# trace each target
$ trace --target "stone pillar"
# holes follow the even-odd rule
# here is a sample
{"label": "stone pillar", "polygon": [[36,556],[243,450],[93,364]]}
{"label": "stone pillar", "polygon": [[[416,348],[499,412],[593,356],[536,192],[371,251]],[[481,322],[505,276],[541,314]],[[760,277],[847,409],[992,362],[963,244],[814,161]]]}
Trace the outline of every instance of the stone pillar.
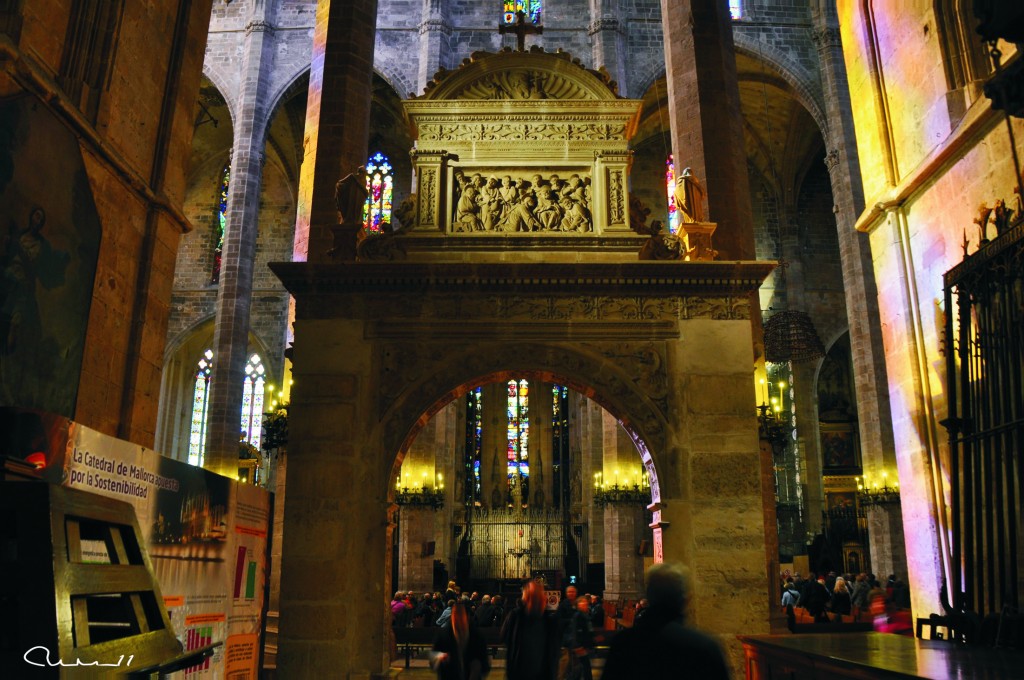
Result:
{"label": "stone pillar", "polygon": [[644,506],[632,503],[615,503],[604,506],[604,547],[605,583],[604,598],[609,600],[630,599],[639,599],[644,587],[643,556],[637,549],[645,534],[643,526],[644,518]]}
{"label": "stone pillar", "polygon": [[508,397],[507,384],[503,382],[488,383],[482,387],[482,406],[481,497],[482,507],[499,508],[504,506],[508,491],[507,472],[508,420],[507,403]]}
{"label": "stone pillar", "polygon": [[592,56],[594,69],[604,67],[619,86],[619,95],[627,96],[625,89],[627,85],[625,64],[626,58],[625,31],[619,20],[620,11],[618,0],[591,0],[591,20],[588,30],[592,45]]}
{"label": "stone pillar", "polygon": [[304,154],[300,179],[293,257],[297,261],[321,262],[329,259],[328,251],[333,247],[332,229],[339,221],[333,191],[338,180],[366,163],[372,86],[377,0],[318,0],[306,116]]}
{"label": "stone pillar", "polygon": [[676,168],[691,167],[695,176],[706,185],[708,201],[707,220],[720,224],[714,243],[721,259],[753,260],[755,256],[748,173],[738,92],[731,17],[726,3],[719,0],[661,0],[672,145]]}
{"label": "stone pillar", "polygon": [[552,507],[553,454],[553,436],[552,427],[553,415],[552,384],[537,380],[530,380],[529,411],[530,422],[529,451],[530,480],[532,506],[538,508]]}
{"label": "stone pillar", "polygon": [[236,109],[243,114],[235,121],[227,213],[216,306],[213,368],[208,416],[208,430],[204,467],[225,476],[235,477],[237,473],[244,371],[248,355],[249,324],[262,175],[263,153],[270,104],[268,94],[274,59],[272,12],[273,2],[258,6],[245,29],[243,79]]}
{"label": "stone pillar", "polygon": [[391,590],[411,590],[421,593],[432,590],[433,570],[433,556],[424,551],[424,547],[430,542],[434,541],[436,551],[435,530],[435,511],[428,507],[407,505],[399,508],[399,581]]}
{"label": "stone pillar", "polygon": [[[895,447],[876,284],[868,235],[857,231],[855,225],[859,214],[865,208],[850,97],[840,35],[834,4],[825,2],[813,11],[815,27],[812,37],[818,52],[829,129],[826,160],[832,186],[850,337],[861,451],[864,471],[896,470]],[[897,527],[898,522],[872,522],[869,517],[869,549],[874,563],[876,554],[888,555],[905,554],[902,527]]]}
{"label": "stone pillar", "polygon": [[295,323],[294,382],[289,420],[290,437],[281,583],[278,671],[284,678],[368,678],[387,670],[388,594],[384,591],[391,560],[391,508],[387,493],[393,489],[390,465],[380,463],[396,453],[383,450],[379,433],[374,433],[370,405],[376,398],[369,376],[374,346],[366,341],[365,324],[352,322],[342,328],[328,321],[304,320],[300,302],[300,320]]}
{"label": "stone pillar", "polygon": [[451,67],[451,53],[450,40],[452,29],[450,19],[449,0],[423,0],[422,20],[419,26],[420,41],[419,48],[419,64],[417,84],[418,90],[416,94],[420,93],[438,70]]}
{"label": "stone pillar", "polygon": [[886,541],[872,541],[870,556],[870,569],[883,584],[888,575],[895,574],[905,581],[908,573],[908,564],[904,542],[905,538],[900,503],[895,504],[871,505],[866,508],[866,518],[870,537],[876,534],[892,538]]}

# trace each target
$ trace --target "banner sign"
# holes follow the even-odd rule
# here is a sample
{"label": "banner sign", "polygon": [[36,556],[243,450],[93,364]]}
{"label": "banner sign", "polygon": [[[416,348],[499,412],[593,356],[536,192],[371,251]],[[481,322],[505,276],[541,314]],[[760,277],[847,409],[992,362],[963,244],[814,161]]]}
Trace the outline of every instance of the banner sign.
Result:
{"label": "banner sign", "polygon": [[[3,448],[10,456],[21,450],[20,457],[42,453],[47,458],[43,476],[50,482],[130,502],[134,507],[174,631],[186,651],[221,641],[215,656],[199,665],[169,677],[192,679],[209,678],[239,680],[257,678],[266,580],[269,574],[266,562],[271,501],[269,492],[163,456],[144,447],[111,437],[59,416],[21,412],[16,430],[18,442],[7,436]],[[102,540],[95,545],[83,545],[83,555],[96,562],[110,561]],[[0,420],[8,422],[9,410]]]}

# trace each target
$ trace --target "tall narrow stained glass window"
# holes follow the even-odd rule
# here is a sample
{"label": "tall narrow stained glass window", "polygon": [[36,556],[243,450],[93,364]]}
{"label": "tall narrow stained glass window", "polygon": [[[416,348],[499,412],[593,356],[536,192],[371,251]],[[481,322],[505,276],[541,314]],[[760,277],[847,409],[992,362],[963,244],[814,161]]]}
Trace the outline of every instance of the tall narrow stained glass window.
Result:
{"label": "tall narrow stained glass window", "polygon": [[730,14],[732,19],[740,19],[742,16],[742,0],[729,0],[728,4],[729,6]]}
{"label": "tall narrow stained glass window", "polygon": [[379,233],[384,231],[386,226],[390,230],[392,207],[393,184],[392,167],[386,156],[379,152],[369,158],[366,166],[368,198],[363,210],[363,222],[365,230]]}
{"label": "tall narrow stained glass window", "polygon": [[668,205],[668,214],[669,228],[670,232],[674,234],[678,232],[679,228],[679,216],[676,204],[675,194],[676,186],[676,181],[673,157],[670,153],[666,161],[666,185]]}
{"label": "tall narrow stained glass window", "polygon": [[216,243],[214,251],[212,274],[211,280],[215,283],[219,281],[219,276],[221,271],[222,257],[228,206],[228,193],[230,177],[230,163],[226,163],[222,170],[219,183],[216,213],[215,235]]}
{"label": "tall narrow stained glass window", "polygon": [[265,370],[259,355],[254,353],[249,357],[245,369],[241,421],[241,429],[245,442],[258,449],[260,448],[262,419],[265,390]]}
{"label": "tall narrow stained glass window", "polygon": [[527,380],[510,380],[508,384],[508,446],[507,450],[508,468],[508,478],[512,479],[518,476],[524,479],[529,478],[529,423],[528,400],[529,387]]}
{"label": "tall narrow stained glass window", "polygon": [[467,502],[478,502],[481,497],[481,463],[482,441],[482,388],[478,387],[468,392],[466,404],[466,455],[465,494]]}
{"label": "tall narrow stained glass window", "polygon": [[503,19],[504,23],[509,24],[514,24],[517,20],[516,14],[520,11],[525,12],[527,20],[535,24],[539,24],[542,6],[541,0],[504,0],[503,5],[504,10]]}
{"label": "tall narrow stained glass window", "polygon": [[193,465],[202,466],[204,457],[207,420],[209,405],[209,390],[212,371],[212,363],[213,351],[208,349],[199,361],[196,373],[193,393],[191,426],[190,431],[188,462]]}
{"label": "tall narrow stained glass window", "polygon": [[560,508],[564,502],[568,503],[569,491],[569,453],[568,390],[567,386],[553,385],[552,390],[553,407],[552,412],[552,465],[554,496],[552,500],[555,508]]}

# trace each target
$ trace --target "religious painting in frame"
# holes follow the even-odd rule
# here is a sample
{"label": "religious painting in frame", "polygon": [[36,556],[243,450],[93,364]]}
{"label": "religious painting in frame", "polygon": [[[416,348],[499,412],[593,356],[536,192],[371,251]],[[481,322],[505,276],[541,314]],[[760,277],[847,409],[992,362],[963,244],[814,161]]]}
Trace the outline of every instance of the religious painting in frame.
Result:
{"label": "religious painting in frame", "polygon": [[822,463],[826,474],[859,474],[861,467],[859,444],[855,423],[820,423],[820,436]]}
{"label": "religious painting in frame", "polygon": [[840,491],[836,492],[826,492],[826,508],[828,511],[837,510],[852,510],[856,508],[856,491]]}

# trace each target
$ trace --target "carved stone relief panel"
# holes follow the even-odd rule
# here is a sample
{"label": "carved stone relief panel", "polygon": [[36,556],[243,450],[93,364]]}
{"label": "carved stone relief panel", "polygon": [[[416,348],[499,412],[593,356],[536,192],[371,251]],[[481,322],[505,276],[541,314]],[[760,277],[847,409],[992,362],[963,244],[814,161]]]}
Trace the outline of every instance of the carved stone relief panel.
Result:
{"label": "carved stone relief panel", "polygon": [[546,174],[533,170],[494,170],[492,174],[480,169],[460,168],[454,173],[452,233],[498,232],[558,233],[569,232],[585,233],[594,231],[591,209],[591,179],[587,171],[573,172],[564,178],[558,174]]}

